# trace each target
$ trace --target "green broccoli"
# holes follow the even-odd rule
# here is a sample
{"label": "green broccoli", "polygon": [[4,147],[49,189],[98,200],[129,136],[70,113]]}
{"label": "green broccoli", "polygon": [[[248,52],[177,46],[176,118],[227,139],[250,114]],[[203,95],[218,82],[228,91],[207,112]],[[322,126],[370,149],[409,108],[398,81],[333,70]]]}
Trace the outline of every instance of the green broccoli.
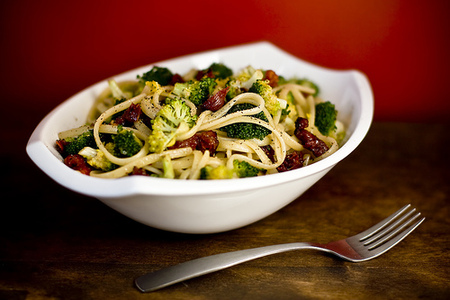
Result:
{"label": "green broccoli", "polygon": [[212,63],[208,69],[204,70],[205,74],[206,73],[210,71],[214,76],[216,78],[224,79],[233,75],[233,71],[225,65],[222,63]]}
{"label": "green broccoli", "polygon": [[97,169],[98,169],[102,170],[106,172],[114,170],[117,166],[106,158],[105,154],[100,150],[89,147],[84,147],[78,154],[84,157],[89,165]]}
{"label": "green broccoli", "polygon": [[281,105],[277,97],[273,92],[272,88],[268,83],[267,81],[263,80],[256,80],[252,85],[249,90],[249,92],[251,92],[255,93],[259,95],[263,98],[265,102],[265,106],[271,115],[275,115],[281,108]]}
{"label": "green broccoli", "polygon": [[238,95],[242,93],[242,91],[238,81],[237,80],[230,77],[225,84],[225,88],[228,87],[229,87],[229,89],[226,96],[227,100],[231,100],[232,99]]}
{"label": "green broccoli", "polygon": [[249,66],[240,71],[235,77],[236,79],[239,83],[241,88],[248,90],[256,80],[261,80],[264,76],[262,70],[258,69],[255,70],[253,67]]}
{"label": "green broccoli", "polygon": [[206,180],[221,179],[229,179],[233,178],[233,171],[232,169],[228,169],[225,165],[220,165],[216,167],[211,166],[207,165],[200,170],[200,179]]}
{"label": "green broccoli", "polygon": [[248,177],[252,177],[257,176],[262,169],[257,168],[249,164],[248,162],[244,161],[234,160],[233,163],[234,171],[237,176],[237,177],[241,178]]}
{"label": "green broccoli", "polygon": [[285,76],[280,75],[279,74],[278,81],[278,85],[282,85],[287,83],[290,81],[288,80],[284,77]]}
{"label": "green broccoli", "polygon": [[175,177],[174,169],[173,166],[172,161],[169,155],[165,155],[162,160],[163,168],[163,176],[161,177],[165,178],[174,179]]}
{"label": "green broccoli", "polygon": [[192,116],[190,107],[181,99],[177,98],[167,100],[158,113],[158,115],[163,117],[171,123],[178,127],[178,123],[185,122],[191,129],[195,124],[198,116]]}
{"label": "green broccoli", "polygon": [[130,157],[134,155],[140,151],[143,146],[142,141],[130,130],[123,129],[122,126],[118,126],[117,134],[112,137],[113,142],[115,151],[121,155],[126,157]]}
{"label": "green broccoli", "polygon": [[208,165],[204,167],[200,170],[200,179],[206,180],[217,179],[226,179],[237,178],[252,177],[257,176],[262,169],[254,167],[245,161],[234,160],[232,169],[227,168],[225,165],[220,165],[215,167]]}
{"label": "green broccoli", "polygon": [[[235,123],[233,124],[227,125],[221,128],[222,131],[226,132],[229,137],[241,139],[251,139],[256,138],[261,140],[265,138],[271,131],[264,127],[256,124],[250,123]],[[228,114],[238,111],[246,110],[255,107],[255,106],[249,103],[241,103],[233,106],[228,112]],[[263,112],[258,112],[260,113],[251,116],[261,119],[263,121],[267,122],[268,120]]]}
{"label": "green broccoli", "polygon": [[165,86],[170,84],[172,80],[173,74],[168,68],[154,66],[151,70],[145,73],[141,76],[137,75],[138,80],[144,85],[146,81],[155,81],[159,83],[160,85]]}
{"label": "green broccoli", "polygon": [[166,101],[166,102],[159,111],[156,116],[152,121],[152,132],[148,138],[149,142],[149,151],[158,153],[171,146],[176,142],[176,136],[186,132],[196,124],[197,116],[192,116],[190,109],[184,101],[175,97]]}
{"label": "green broccoli", "polygon": [[92,129],[89,129],[78,136],[65,139],[66,144],[64,147],[64,151],[66,155],[71,155],[76,154],[85,147],[87,147],[98,148],[95,141]]}
{"label": "green broccoli", "polygon": [[334,106],[335,105],[328,101],[327,102],[323,102],[316,104],[315,108],[316,112],[315,117],[315,125],[318,129],[323,135],[328,136],[336,129],[336,125],[337,111]]}
{"label": "green broccoli", "polygon": [[161,94],[164,90],[162,86],[156,81],[152,80],[154,81],[147,81],[145,84],[146,87],[148,87],[150,93],[159,94]]}
{"label": "green broccoli", "polygon": [[207,100],[209,96],[213,93],[217,84],[214,78],[207,77],[203,77],[200,81],[194,80],[189,81],[184,83],[176,83],[174,86],[173,93],[178,96],[189,100],[195,104],[196,106],[200,106],[203,102]]}

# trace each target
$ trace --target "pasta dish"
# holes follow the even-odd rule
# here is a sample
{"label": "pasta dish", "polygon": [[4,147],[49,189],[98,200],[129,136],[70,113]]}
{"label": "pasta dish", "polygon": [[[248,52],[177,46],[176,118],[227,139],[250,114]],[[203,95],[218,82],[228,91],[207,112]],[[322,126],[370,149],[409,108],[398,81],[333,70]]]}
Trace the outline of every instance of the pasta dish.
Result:
{"label": "pasta dish", "polygon": [[108,81],[108,88],[96,98],[87,117],[86,125],[60,132],[56,145],[66,165],[86,175],[103,178],[118,178],[131,175],[141,175],[177,179],[228,179],[267,175],[301,168],[325,158],[337,150],[345,134],[345,127],[336,119],[337,111],[331,102],[321,99],[319,87],[308,79],[285,78],[271,70],[256,69],[250,65],[235,73],[222,63],[214,63],[206,69],[200,70],[195,69],[181,76],[166,68],[154,66],[149,72],[139,75],[135,81],[116,82],[112,79]]}

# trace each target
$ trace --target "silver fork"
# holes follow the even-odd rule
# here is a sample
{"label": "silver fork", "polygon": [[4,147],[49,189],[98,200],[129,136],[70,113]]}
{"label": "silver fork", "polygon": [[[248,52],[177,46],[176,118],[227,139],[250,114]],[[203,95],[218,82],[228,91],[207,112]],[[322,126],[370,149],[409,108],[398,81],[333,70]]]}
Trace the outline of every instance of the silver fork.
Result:
{"label": "silver fork", "polygon": [[275,245],[243,250],[219,254],[196,259],[146,274],[136,279],[135,283],[138,289],[143,292],[150,292],[189,279],[197,277],[214,272],[245,262],[273,254],[302,249],[314,249],[324,251],[335,255],[345,260],[353,262],[360,262],[372,259],[384,253],[393,247],[402,240],[417,227],[422,223],[425,218],[418,219],[421,214],[408,204],[384,220],[368,229],[360,233],[342,240],[331,242],[326,244],[312,243],[291,243]]}

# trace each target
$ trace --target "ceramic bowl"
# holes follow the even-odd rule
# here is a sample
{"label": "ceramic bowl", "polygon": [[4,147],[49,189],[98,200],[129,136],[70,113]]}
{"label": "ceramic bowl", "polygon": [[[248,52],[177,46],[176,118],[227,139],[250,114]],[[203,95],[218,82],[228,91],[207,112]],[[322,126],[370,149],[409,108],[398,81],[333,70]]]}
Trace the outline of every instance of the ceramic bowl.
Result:
{"label": "ceramic bowl", "polygon": [[236,71],[250,65],[256,68],[271,69],[287,78],[295,76],[309,78],[321,87],[321,97],[334,103],[338,111],[338,119],[346,125],[347,131],[344,143],[337,152],[326,158],[311,165],[287,172],[265,176],[238,179],[202,181],[175,180],[138,176],[133,176],[117,179],[104,179],[87,176],[73,170],[64,165],[61,157],[54,147],[58,132],[84,124],[87,113],[96,96],[107,87],[106,80],[85,89],[59,105],[42,120],[32,134],[27,145],[27,153],[37,166],[52,179],[63,186],[78,193],[97,198],[108,206],[128,217],[149,226],[169,231],[197,234],[215,233],[234,229],[251,224],[275,212],[298,198],[337,164],[346,157],[361,143],[371,125],[373,114],[373,95],[369,81],[364,74],[355,70],[333,70],[311,64],[300,59],[267,42],[258,42],[199,53],[159,62],[114,76],[117,81],[135,79],[137,74],[141,74],[149,70],[154,65],[167,67],[174,72],[182,74],[193,68],[205,69],[213,62],[222,62]]}

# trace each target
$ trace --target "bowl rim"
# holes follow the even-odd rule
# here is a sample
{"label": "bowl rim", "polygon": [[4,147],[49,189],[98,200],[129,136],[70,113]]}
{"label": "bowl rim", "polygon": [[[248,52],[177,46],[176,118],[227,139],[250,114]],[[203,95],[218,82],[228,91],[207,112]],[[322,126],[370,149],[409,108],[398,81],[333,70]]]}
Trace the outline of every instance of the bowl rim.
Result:
{"label": "bowl rim", "polygon": [[[331,168],[350,154],[361,142],[367,133],[372,122],[374,110],[373,93],[368,79],[365,74],[355,69],[339,70],[322,67],[303,60],[290,54],[267,41],[257,42],[232,46],[185,55],[172,59],[158,62],[113,76],[118,78],[125,74],[153,65],[163,65],[168,62],[180,59],[187,59],[220,51],[269,49],[307,65],[330,72],[345,74],[352,77],[355,81],[361,102],[360,114],[353,132],[346,142],[332,155],[307,167],[286,172],[257,177],[209,181],[169,179],[138,176],[132,176],[115,179],[106,179],[86,176],[67,167],[48,149],[43,140],[44,127],[56,113],[73,98],[99,84],[103,81],[94,84],[84,89],[61,103],[45,116],[32,133],[26,146],[26,151],[30,158],[42,171],[59,184],[73,191],[86,195],[99,198],[115,198],[139,195],[162,195],[171,196],[217,194],[252,190],[288,182],[312,175]],[[174,181],[178,183],[176,189],[173,185]],[[118,189],[118,181],[122,182]]]}

